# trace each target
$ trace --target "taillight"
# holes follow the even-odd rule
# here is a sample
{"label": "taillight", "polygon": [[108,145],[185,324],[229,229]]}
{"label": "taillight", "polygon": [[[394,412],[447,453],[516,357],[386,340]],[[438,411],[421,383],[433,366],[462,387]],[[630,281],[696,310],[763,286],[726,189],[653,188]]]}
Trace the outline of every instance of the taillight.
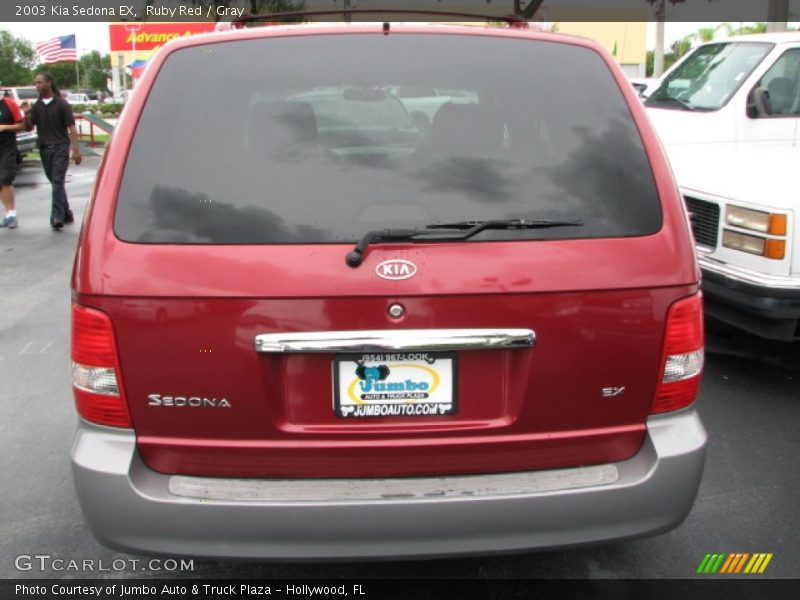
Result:
{"label": "taillight", "polygon": [[113,327],[110,317],[103,312],[73,304],[72,313],[72,383],[77,411],[86,420],[103,425],[128,428],[132,426],[123,389],[120,384],[120,372]]}
{"label": "taillight", "polygon": [[668,311],[662,361],[661,380],[657,388],[656,396],[651,409],[651,414],[669,412],[688,406],[696,399],[699,389],[704,359],[704,343],[702,293],[675,302]]}

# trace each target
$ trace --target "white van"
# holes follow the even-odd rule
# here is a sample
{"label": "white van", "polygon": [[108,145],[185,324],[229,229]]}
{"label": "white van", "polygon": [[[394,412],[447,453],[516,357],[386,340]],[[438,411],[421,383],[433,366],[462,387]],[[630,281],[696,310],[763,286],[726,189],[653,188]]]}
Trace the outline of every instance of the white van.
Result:
{"label": "white van", "polygon": [[[0,97],[9,96],[24,111],[23,103],[27,102],[31,106],[38,98],[38,92],[34,86],[25,86],[21,87],[0,87]],[[25,156],[38,148],[38,136],[36,132],[20,131],[16,133],[18,153],[18,163],[20,163]]]}
{"label": "white van", "polygon": [[800,340],[800,192],[798,173],[800,166],[800,32],[735,37],[699,46],[665,74],[644,104],[666,148],[689,211],[703,275],[707,314],[768,339]]}
{"label": "white van", "polygon": [[35,86],[20,86],[18,87],[4,87],[0,88],[0,95],[8,94],[19,106],[26,102],[32,105],[38,98],[38,93]]}

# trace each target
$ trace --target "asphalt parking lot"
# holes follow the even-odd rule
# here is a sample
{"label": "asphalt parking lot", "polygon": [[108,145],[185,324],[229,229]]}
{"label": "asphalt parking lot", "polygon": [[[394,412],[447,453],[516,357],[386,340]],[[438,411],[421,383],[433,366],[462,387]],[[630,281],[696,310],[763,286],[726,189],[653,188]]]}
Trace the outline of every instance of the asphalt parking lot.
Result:
{"label": "asphalt parking lot", "polygon": [[[0,395],[5,412],[0,422],[0,469],[2,473],[3,518],[0,524],[0,578],[166,577],[296,579],[410,579],[645,578],[651,579],[727,577],[723,575],[699,575],[695,572],[707,553],[773,553],[770,564],[759,578],[797,578],[800,574],[800,481],[796,475],[800,470],[800,344],[771,343],[742,334],[710,332],[707,344],[707,368],[698,407],[709,434],[706,469],[696,506],[681,527],[657,537],[607,545],[561,551],[403,562],[289,564],[194,561],[191,569],[167,569],[164,563],[102,547],[86,528],[72,485],[68,456],[75,420],[69,383],[69,277],[80,224],[100,158],[88,156],[81,167],[71,166],[67,188],[77,221],[58,235],[48,225],[50,188],[37,164],[25,167],[18,180],[19,229],[0,231],[0,374]],[[69,569],[70,561],[79,561],[79,568]],[[49,555],[47,561],[31,557]],[[99,572],[101,562],[110,569]]]}

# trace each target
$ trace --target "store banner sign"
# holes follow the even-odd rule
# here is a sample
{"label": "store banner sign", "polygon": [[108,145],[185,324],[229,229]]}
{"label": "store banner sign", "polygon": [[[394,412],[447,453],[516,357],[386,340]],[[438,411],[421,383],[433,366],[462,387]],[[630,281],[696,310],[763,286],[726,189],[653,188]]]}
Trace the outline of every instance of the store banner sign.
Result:
{"label": "store banner sign", "polygon": [[135,23],[109,24],[110,48],[112,52],[132,51],[135,47],[137,51],[151,50],[159,47],[173,39],[213,31],[216,24],[210,22],[189,22],[185,23]]}

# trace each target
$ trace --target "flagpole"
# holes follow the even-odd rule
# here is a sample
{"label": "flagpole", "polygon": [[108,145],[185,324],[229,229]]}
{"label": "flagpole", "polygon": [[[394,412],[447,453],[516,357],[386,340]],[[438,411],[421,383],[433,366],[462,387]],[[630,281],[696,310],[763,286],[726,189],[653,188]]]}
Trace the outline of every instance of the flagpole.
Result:
{"label": "flagpole", "polygon": [[[134,22],[126,22],[124,26],[125,30],[131,33],[132,47],[133,58],[131,64],[135,64],[137,59],[136,38],[137,33],[141,28],[141,24]],[[135,79],[133,76],[133,69],[132,67],[131,80],[131,89],[132,91],[135,85]]]}

